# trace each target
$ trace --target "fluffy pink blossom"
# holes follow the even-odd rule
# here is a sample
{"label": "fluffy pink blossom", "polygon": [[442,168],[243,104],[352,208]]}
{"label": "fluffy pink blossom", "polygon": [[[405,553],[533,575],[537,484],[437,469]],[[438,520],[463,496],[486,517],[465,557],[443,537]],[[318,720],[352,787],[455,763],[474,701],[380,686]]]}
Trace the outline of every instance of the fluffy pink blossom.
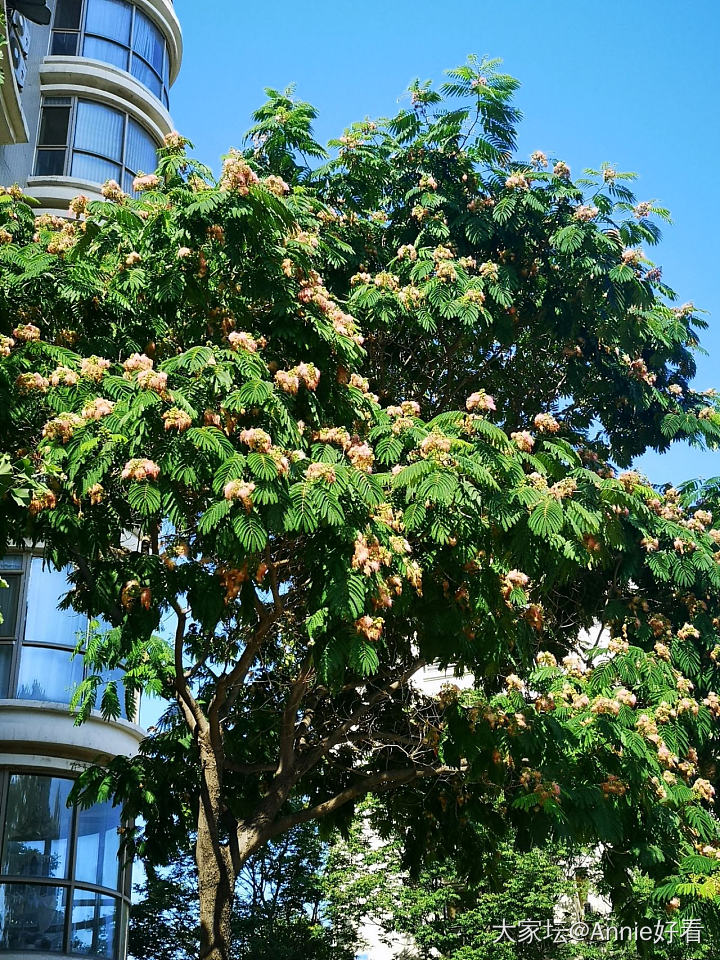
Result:
{"label": "fluffy pink blossom", "polygon": [[511,438],[515,443],[519,450],[529,453],[533,450],[535,442],[531,434],[527,431],[511,432]]}
{"label": "fluffy pink blossom", "polygon": [[233,350],[237,350],[241,349],[254,354],[258,348],[258,343],[249,333],[233,331],[228,336],[228,342]]}
{"label": "fluffy pink blossom", "polygon": [[272,444],[272,440],[269,434],[263,430],[258,428],[247,429],[242,430],[239,436],[241,442],[248,445],[252,450],[263,453],[267,453],[271,450]]}
{"label": "fluffy pink blossom", "polygon": [[114,402],[101,397],[98,397],[86,404],[82,411],[82,415],[85,419],[97,421],[111,414],[115,406]]}
{"label": "fluffy pink blossom", "polygon": [[481,390],[471,394],[467,399],[466,404],[466,409],[471,412],[476,411],[496,411],[496,406],[494,398],[483,390]]}
{"label": "fluffy pink blossom", "polygon": [[94,356],[82,359],[80,372],[81,376],[94,382],[100,382],[104,375],[109,369],[111,365],[110,361],[104,358]]}
{"label": "fluffy pink blossom", "polygon": [[39,340],[41,335],[40,329],[36,326],[32,324],[19,324],[13,331],[13,335],[16,340],[21,343],[25,343]]}
{"label": "fluffy pink blossom", "polygon": [[121,475],[123,479],[130,479],[135,481],[156,480],[160,473],[160,467],[154,462],[148,459],[140,458],[135,458],[126,463]]}
{"label": "fluffy pink blossom", "polygon": [[254,482],[240,479],[236,479],[228,482],[224,488],[224,498],[229,501],[240,500],[248,513],[251,510],[253,505],[253,496],[256,486]]}
{"label": "fluffy pink blossom", "polygon": [[50,376],[49,380],[51,385],[55,387],[62,386],[76,386],[79,380],[79,376],[77,372],[65,366],[59,366]]}
{"label": "fluffy pink blossom", "polygon": [[160,177],[153,173],[154,174],[146,174],[135,177],[133,181],[133,192],[142,192],[157,189],[161,183]]}

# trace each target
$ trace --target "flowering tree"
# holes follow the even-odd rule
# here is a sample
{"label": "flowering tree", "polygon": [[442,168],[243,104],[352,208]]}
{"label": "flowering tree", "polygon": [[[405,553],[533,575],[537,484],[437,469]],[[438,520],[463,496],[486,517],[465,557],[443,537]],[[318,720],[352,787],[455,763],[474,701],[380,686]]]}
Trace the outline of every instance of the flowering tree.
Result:
{"label": "flowering tree", "polygon": [[[93,707],[117,716],[121,689],[112,681],[97,699],[103,669],[123,667],[127,697],[144,690],[167,699],[172,709],[137,757],[83,774],[76,795],[86,802],[113,793],[146,822],[137,843],[148,860],[161,862],[195,830],[203,960],[227,960],[234,884],[244,862],[270,840],[311,819],[341,819],[366,794],[388,795],[388,816],[413,820],[408,855],[455,843],[471,853],[476,824],[510,825],[527,844],[553,833],[602,845],[607,880],[620,895],[637,866],[652,877],[672,910],[715,898],[718,851],[714,799],[718,542],[704,490],[659,492],[634,471],[615,472],[649,445],[662,450],[675,435],[715,442],[720,420],[713,398],[689,389],[698,321],[692,308],[668,306],[672,294],[635,244],[657,238],[650,205],[636,203],[612,168],[576,184],[563,162],[513,162],[513,81],[472,60],[440,92],[416,84],[412,108],[385,124],[355,127],[341,139],[339,157],[314,173],[300,162],[310,149],[312,109],[279,94],[258,114],[253,148],[228,155],[219,181],[187,157],[183,138],[168,137],[156,173],[137,178],[135,199],[106,183],[103,202],[72,201],[72,219],[34,217],[16,188],[1,196],[0,431],[11,463],[31,456],[31,500],[3,499],[1,543],[42,542],[51,563],[72,566],[71,605],[105,621],[84,652],[91,673],[74,700],[81,721]],[[428,662],[465,670],[477,678],[473,690],[425,696],[414,680]],[[157,635],[170,616],[172,643]]]}

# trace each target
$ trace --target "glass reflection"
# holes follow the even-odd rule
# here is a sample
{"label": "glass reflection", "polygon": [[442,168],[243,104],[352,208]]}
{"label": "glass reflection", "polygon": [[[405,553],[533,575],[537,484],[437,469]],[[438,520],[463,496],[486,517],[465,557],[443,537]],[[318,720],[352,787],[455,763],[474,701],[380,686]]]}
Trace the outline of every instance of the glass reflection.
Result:
{"label": "glass reflection", "polygon": [[31,884],[0,884],[0,950],[5,951],[61,952],[63,948],[66,892],[63,888]]}
{"label": "glass reflection", "polygon": [[120,809],[108,802],[78,812],[75,873],[77,881],[110,888],[118,889],[119,863],[118,855],[119,845]]}
{"label": "glass reflection", "polygon": [[24,645],[21,649],[17,694],[18,699],[65,704],[69,704],[76,688],[83,679],[83,661],[81,655],[73,658],[71,651],[34,647]]}
{"label": "glass reflection", "polygon": [[13,649],[11,645],[3,643],[0,647],[0,699],[8,698],[10,690],[10,675]]}
{"label": "glass reflection", "polygon": [[88,956],[103,957],[113,957],[118,926],[119,903],[115,898],[102,894],[96,894],[89,891],[75,890],[72,905],[71,932],[70,948],[72,952]]}
{"label": "glass reflection", "polygon": [[15,775],[10,778],[1,866],[3,875],[21,877],[65,878],[68,872],[72,811],[66,806],[72,783],[65,779],[31,775]]}
{"label": "glass reflection", "polygon": [[78,613],[73,610],[58,610],[58,604],[71,588],[67,578],[68,570],[57,571],[48,567],[43,568],[42,558],[36,557],[32,559],[27,602],[27,617],[25,639],[27,643],[50,643],[74,648],[78,641],[78,635],[85,636],[87,631],[88,618],[83,614]]}

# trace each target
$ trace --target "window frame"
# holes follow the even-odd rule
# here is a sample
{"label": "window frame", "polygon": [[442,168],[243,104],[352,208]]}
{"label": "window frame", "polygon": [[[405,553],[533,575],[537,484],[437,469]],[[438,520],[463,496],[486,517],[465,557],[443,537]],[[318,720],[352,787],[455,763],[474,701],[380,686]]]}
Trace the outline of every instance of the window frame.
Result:
{"label": "window frame", "polygon": [[[71,948],[73,905],[76,891],[109,897],[114,902],[116,914],[115,937],[112,954],[113,960],[118,960],[123,957],[127,938],[129,911],[131,904],[132,866],[133,862],[119,845],[117,887],[111,888],[77,880],[75,876],[77,863],[78,823],[81,811],[75,804],[72,808],[69,843],[67,876],[63,878],[37,877],[24,877],[0,873],[0,886],[32,886],[64,889],[65,895],[63,926],[63,950],[61,955],[92,957],[97,955],[73,952]],[[43,776],[73,782],[76,778],[69,773],[37,766],[20,768],[6,767],[0,768],[0,857],[5,843],[9,802],[10,781],[12,776]],[[0,950],[0,958],[5,952]]]}
{"label": "window frame", "polygon": [[[127,111],[109,105],[100,99],[94,99],[84,96],[44,96],[40,105],[33,172],[34,177],[60,176],[65,177],[73,177],[72,170],[73,160],[76,153],[80,156],[90,157],[114,165],[120,169],[116,181],[125,189],[124,179],[128,176],[135,178],[140,171],[133,169],[127,164],[130,122],[133,121],[144,132],[155,147],[156,154],[161,147],[147,128],[136,118]],[[78,115],[78,105],[81,101],[98,105],[123,117],[121,159],[119,161],[106,155],[75,147],[75,140]],[[58,145],[44,146],[40,143],[40,132],[45,109],[62,106],[54,101],[64,101],[70,99],[70,112],[67,143],[64,147]],[[62,173],[50,174],[36,173],[40,151],[65,152]],[[81,177],[74,177],[84,182],[101,183],[101,181],[86,181]],[[154,171],[141,171],[148,174]],[[69,106],[62,103],[63,108]]]}
{"label": "window frame", "polygon": [[[158,31],[163,41],[163,64],[160,72],[143,56],[134,50],[136,13],[139,8],[132,0],[121,0],[131,6],[130,36],[128,45],[111,37],[106,37],[86,29],[88,8],[92,0],[81,0],[79,28],[55,28],[55,16],[49,35],[48,55],[53,57],[53,42],[56,34],[75,35],[77,39],[75,56],[84,57],[83,48],[86,37],[109,42],[124,50],[127,56],[127,66],[122,68],[102,59],[97,62],[107,63],[116,69],[121,69],[132,77],[169,109],[169,84],[166,78],[170,75],[170,58],[168,41],[160,25],[145,10],[141,11]],[[135,56],[149,69],[159,82],[160,93],[158,94],[139,78],[132,73],[132,60]],[[57,54],[57,56],[68,56],[68,54]]]}

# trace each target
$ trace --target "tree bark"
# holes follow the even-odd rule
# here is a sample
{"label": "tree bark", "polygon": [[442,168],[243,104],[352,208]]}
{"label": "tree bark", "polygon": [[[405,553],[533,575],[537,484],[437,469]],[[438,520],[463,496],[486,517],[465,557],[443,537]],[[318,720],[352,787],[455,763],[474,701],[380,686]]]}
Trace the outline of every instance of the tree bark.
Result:
{"label": "tree bark", "polygon": [[230,846],[221,840],[220,827],[222,812],[222,773],[210,751],[202,750],[203,756],[202,781],[196,847],[196,861],[198,870],[200,923],[201,931],[200,960],[230,960],[231,936],[231,922],[235,888],[239,867],[233,860]]}

